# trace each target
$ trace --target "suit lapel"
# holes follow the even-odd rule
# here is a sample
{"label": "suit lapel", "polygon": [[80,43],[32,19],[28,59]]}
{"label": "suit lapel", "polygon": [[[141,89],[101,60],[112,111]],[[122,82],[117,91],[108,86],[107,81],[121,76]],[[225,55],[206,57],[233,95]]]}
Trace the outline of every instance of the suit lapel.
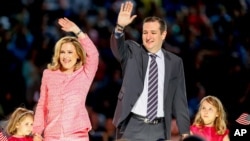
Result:
{"label": "suit lapel", "polygon": [[149,57],[147,52],[142,52],[142,80],[144,81],[145,76],[146,74],[147,68]]}
{"label": "suit lapel", "polygon": [[169,84],[170,76],[171,65],[168,64],[172,63],[170,61],[170,57],[164,49],[162,49],[164,57],[164,63],[166,64],[162,64],[165,66],[165,72],[164,87],[164,99],[168,98],[167,97],[167,92],[166,92],[168,88],[169,85],[167,84]]}

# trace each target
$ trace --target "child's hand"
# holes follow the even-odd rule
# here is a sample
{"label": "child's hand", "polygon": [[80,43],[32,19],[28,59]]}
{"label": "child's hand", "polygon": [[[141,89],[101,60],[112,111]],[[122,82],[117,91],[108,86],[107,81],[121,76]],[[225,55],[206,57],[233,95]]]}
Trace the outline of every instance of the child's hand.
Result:
{"label": "child's hand", "polygon": [[40,135],[36,133],[36,134],[33,135],[33,141],[42,141],[43,139],[44,138]]}

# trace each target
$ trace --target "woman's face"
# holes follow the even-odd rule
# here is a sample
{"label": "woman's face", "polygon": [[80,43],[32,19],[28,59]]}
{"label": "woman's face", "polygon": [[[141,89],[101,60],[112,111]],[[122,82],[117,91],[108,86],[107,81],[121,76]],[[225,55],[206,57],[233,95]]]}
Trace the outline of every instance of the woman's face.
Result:
{"label": "woman's face", "polygon": [[65,43],[61,46],[60,55],[60,62],[62,66],[61,70],[66,73],[72,73],[74,71],[74,67],[77,62],[77,60],[79,57],[76,52],[76,50],[72,43]]}
{"label": "woman's face", "polygon": [[204,122],[205,125],[208,126],[213,126],[214,124],[215,119],[218,117],[218,113],[216,107],[212,105],[206,101],[204,101],[203,103],[202,101],[201,108],[201,112],[200,110],[201,117]]}

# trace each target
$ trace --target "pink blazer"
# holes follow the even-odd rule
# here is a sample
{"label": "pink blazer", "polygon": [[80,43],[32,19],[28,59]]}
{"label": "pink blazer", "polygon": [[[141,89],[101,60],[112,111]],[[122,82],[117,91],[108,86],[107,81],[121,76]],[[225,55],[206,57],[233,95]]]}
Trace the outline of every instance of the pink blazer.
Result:
{"label": "pink blazer", "polygon": [[44,133],[44,137],[57,137],[61,135],[70,136],[77,133],[85,131],[86,133],[92,128],[88,114],[88,113],[85,107],[85,103],[87,94],[92,83],[98,67],[98,60],[99,54],[95,46],[88,36],[79,40],[85,50],[87,54],[86,63],[83,67],[76,71],[72,74],[64,74],[59,70],[53,71],[46,69],[44,70],[42,80],[40,91],[40,97],[36,107],[35,116],[33,127],[33,133],[37,133],[41,134]]}

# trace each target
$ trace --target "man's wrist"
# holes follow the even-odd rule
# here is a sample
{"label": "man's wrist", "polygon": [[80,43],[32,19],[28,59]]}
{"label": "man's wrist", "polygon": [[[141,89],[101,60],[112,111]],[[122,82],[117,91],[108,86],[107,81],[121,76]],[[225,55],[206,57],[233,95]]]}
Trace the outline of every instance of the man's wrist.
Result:
{"label": "man's wrist", "polygon": [[116,26],[122,29],[126,28],[124,27],[126,26],[123,26],[117,23]]}
{"label": "man's wrist", "polygon": [[124,27],[118,24],[116,24],[115,30],[118,32],[122,33],[124,31]]}
{"label": "man's wrist", "polygon": [[189,134],[181,134],[181,138],[182,140],[189,136]]}

